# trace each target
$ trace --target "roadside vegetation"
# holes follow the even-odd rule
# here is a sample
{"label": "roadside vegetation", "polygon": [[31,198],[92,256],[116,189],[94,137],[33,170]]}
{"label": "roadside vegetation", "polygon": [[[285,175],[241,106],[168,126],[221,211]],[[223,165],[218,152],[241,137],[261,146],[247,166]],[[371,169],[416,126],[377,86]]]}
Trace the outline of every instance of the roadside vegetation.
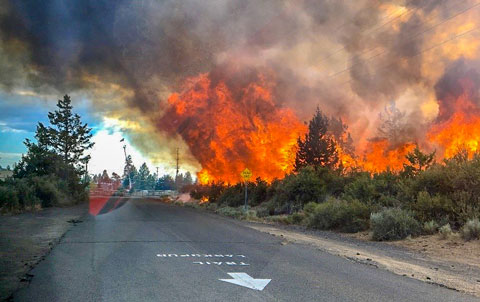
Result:
{"label": "roadside vegetation", "polygon": [[189,206],[205,208],[229,217],[268,221],[287,224],[299,224],[315,229],[347,232],[370,231],[374,240],[395,240],[422,234],[439,234],[445,238],[456,231],[466,240],[480,239],[480,153],[469,157],[466,152],[461,151],[453,157],[436,164],[435,153],[424,153],[417,147],[407,155],[407,162],[401,171],[394,172],[388,170],[375,174],[359,171],[347,171],[341,167],[336,149],[331,146],[336,143],[326,136],[329,119],[318,110],[309,125],[309,133],[299,141],[295,165],[296,171],[283,178],[268,183],[260,179],[248,182],[248,211],[244,212],[244,184],[240,183],[231,185],[220,182],[189,187],[191,197],[205,202]]}
{"label": "roadside vegetation", "polygon": [[23,155],[21,160],[13,168],[13,175],[0,182],[0,211],[5,212],[15,212],[42,207],[70,205],[88,201],[88,182],[85,169],[90,157],[84,153],[93,146],[91,130],[87,124],[82,123],[79,115],[73,113],[70,96],[65,95],[63,99],[58,101],[57,110],[48,113],[49,125],[38,123],[35,136],[36,143],[27,139],[23,142],[27,148],[27,153]]}

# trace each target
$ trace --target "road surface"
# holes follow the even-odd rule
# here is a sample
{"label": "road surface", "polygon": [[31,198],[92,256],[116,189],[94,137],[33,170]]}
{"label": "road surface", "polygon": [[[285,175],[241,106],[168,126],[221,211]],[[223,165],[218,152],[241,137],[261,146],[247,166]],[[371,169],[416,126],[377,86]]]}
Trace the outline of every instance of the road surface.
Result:
{"label": "road surface", "polygon": [[132,199],[120,208],[104,215],[86,217],[83,222],[72,228],[46,258],[31,272],[34,276],[29,286],[14,294],[14,301],[220,301],[436,301],[479,301],[473,297],[441,287],[404,277],[370,266],[353,262],[301,244],[282,244],[282,239],[245,227],[243,223],[201,211],[140,199]]}

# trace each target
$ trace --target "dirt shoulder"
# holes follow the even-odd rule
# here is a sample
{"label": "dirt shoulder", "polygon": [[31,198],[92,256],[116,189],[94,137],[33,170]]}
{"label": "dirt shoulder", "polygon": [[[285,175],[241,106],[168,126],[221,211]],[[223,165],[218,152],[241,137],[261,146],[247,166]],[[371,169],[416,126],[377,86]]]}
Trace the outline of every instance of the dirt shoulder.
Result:
{"label": "dirt shoulder", "polygon": [[6,215],[0,216],[0,301],[5,301],[16,290],[22,286],[27,284],[33,276],[28,273],[52,248],[56,244],[69,228],[75,224],[80,222],[81,217],[87,213],[87,205],[64,208],[50,208],[39,211],[10,216]]}
{"label": "dirt shoulder", "polygon": [[[284,238],[284,244],[293,243],[307,244],[326,252],[357,262],[387,270],[399,275],[416,279],[474,295],[480,298],[480,270],[478,254],[480,247],[480,241],[464,242],[447,241],[441,242],[435,238],[425,238],[425,236],[409,240],[390,243],[374,242],[356,238],[360,235],[350,236],[329,232],[311,231],[296,227],[269,225],[258,223],[248,223],[248,227],[276,236]],[[438,249],[446,251],[439,254]]]}

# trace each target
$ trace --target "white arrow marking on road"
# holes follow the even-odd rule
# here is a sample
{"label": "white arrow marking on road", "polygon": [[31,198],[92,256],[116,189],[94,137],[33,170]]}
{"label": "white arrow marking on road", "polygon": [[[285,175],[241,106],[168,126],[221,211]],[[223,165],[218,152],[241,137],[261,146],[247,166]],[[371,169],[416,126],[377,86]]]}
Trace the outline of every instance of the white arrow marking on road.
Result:
{"label": "white arrow marking on road", "polygon": [[239,272],[241,273],[227,273],[234,279],[220,279],[218,280],[222,281],[242,286],[252,289],[261,291],[268,285],[271,280],[272,279],[255,279],[248,275],[248,274]]}

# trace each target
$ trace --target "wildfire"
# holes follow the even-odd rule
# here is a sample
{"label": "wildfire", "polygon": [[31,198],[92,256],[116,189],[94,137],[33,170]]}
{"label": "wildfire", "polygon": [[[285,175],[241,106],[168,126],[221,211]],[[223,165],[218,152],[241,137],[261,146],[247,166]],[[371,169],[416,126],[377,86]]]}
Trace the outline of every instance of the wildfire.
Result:
{"label": "wildfire", "polygon": [[240,172],[247,167],[253,171],[253,178],[260,177],[267,181],[282,177],[293,170],[297,138],[305,133],[307,127],[302,124],[291,109],[284,108],[275,103],[272,93],[274,83],[267,80],[265,76],[261,74],[254,75],[251,81],[241,84],[229,85],[223,80],[212,81],[210,74],[203,74],[186,80],[181,93],[174,93],[168,98],[169,108],[161,121],[163,128],[180,134],[189,146],[192,153],[202,166],[202,170],[197,175],[200,183],[207,183],[222,180],[232,184],[240,181]]}
{"label": "wildfire", "polygon": [[389,169],[392,171],[398,171],[402,169],[405,162],[406,164],[406,155],[415,149],[415,144],[411,143],[407,143],[396,148],[390,149],[388,139],[379,140],[370,142],[367,148],[368,152],[365,153],[363,159],[358,159],[358,167],[363,170],[375,173],[381,172]]}
{"label": "wildfire", "polygon": [[[234,183],[241,181],[240,172],[248,167],[253,173],[253,179],[259,177],[269,182],[276,178],[280,178],[293,171],[297,139],[306,133],[308,127],[299,121],[293,110],[282,106],[275,100],[276,92],[275,76],[258,73],[244,75],[240,78],[227,74],[211,72],[187,79],[178,93],[172,93],[168,99],[168,107],[163,117],[159,122],[161,128],[173,134],[180,134],[202,167],[197,176],[200,183],[205,184],[215,181]],[[417,146],[408,139],[420,141],[423,146],[429,146],[430,150],[437,150],[438,159],[451,157],[465,148],[470,156],[480,150],[480,109],[476,89],[478,76],[470,71],[460,73],[461,69],[450,71],[438,82],[437,98],[429,104],[437,118],[431,122],[426,136],[404,137],[407,141],[400,145],[383,138],[371,139],[366,146],[358,148],[362,152],[355,153],[352,139],[346,131],[331,131],[331,136],[337,143],[337,152],[341,166],[347,170],[360,170],[377,173],[387,170],[396,171],[402,170],[407,160],[405,156]]]}
{"label": "wildfire", "polygon": [[450,158],[462,150],[466,150],[470,158],[475,152],[479,151],[480,133],[480,116],[476,114],[478,112],[478,108],[473,104],[467,96],[463,95],[456,102],[456,108],[457,112],[453,113],[450,118],[433,126],[428,133],[427,137],[430,142],[440,146],[443,150],[443,158]]}

